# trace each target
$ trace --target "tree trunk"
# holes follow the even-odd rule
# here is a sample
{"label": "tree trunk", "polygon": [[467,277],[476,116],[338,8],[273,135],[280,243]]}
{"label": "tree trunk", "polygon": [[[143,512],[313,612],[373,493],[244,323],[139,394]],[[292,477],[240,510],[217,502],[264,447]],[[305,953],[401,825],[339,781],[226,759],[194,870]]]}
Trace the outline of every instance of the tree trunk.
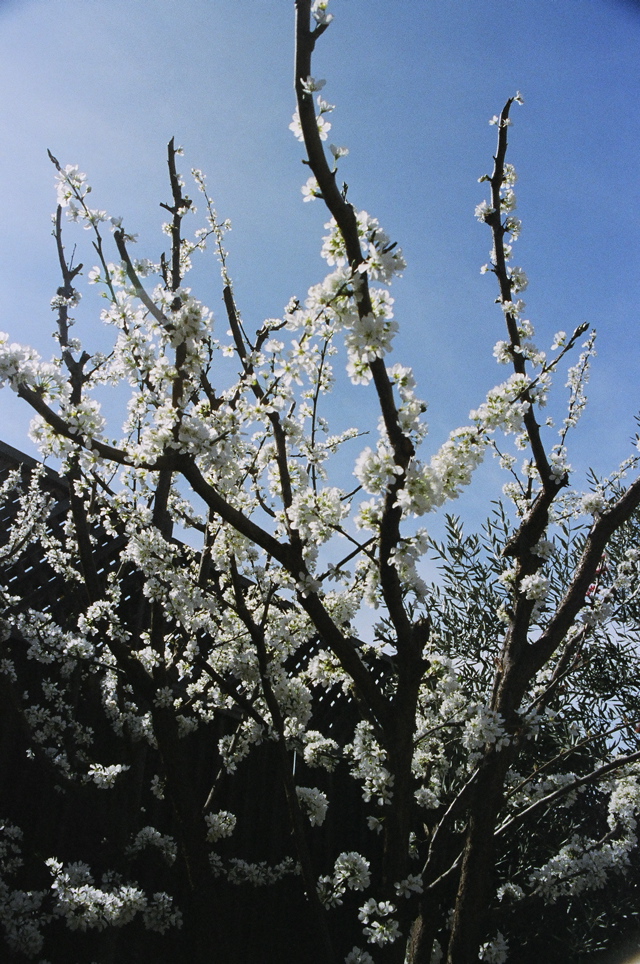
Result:
{"label": "tree trunk", "polygon": [[511,754],[490,750],[478,779],[469,809],[469,817],[459,882],[455,904],[452,930],[446,960],[448,964],[477,964],[479,947],[485,938],[486,917],[494,893],[495,847],[494,838],[497,816],[503,800],[503,782]]}
{"label": "tree trunk", "polygon": [[426,899],[422,900],[419,914],[413,923],[407,944],[406,959],[406,964],[430,964],[434,943],[436,939],[440,921],[439,906],[439,901],[435,900],[432,895],[425,895]]}

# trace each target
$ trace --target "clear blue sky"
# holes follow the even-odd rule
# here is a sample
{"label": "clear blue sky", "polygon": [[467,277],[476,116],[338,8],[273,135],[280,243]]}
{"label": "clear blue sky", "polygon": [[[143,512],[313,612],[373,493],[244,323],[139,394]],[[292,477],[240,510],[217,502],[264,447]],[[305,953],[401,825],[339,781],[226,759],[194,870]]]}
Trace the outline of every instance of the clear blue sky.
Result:
{"label": "clear blue sky", "polygon": [[[506,372],[492,360],[492,344],[503,335],[493,279],[478,272],[488,257],[489,231],[473,219],[474,206],[486,195],[476,179],[490,168],[496,130],[487,121],[518,88],[526,105],[514,111],[510,156],[519,173],[518,196],[523,229],[515,260],[531,279],[525,297],[540,347],[549,348],[554,332],[588,321],[599,330],[598,355],[591,385],[592,404],[570,452],[570,461],[582,470],[590,462],[604,473],[627,454],[640,399],[640,5],[629,0],[332,0],[335,21],[318,44],[314,75],[327,79],[325,98],[336,105],[330,139],[351,149],[340,165],[352,202],[374,214],[404,250],[409,268],[393,288],[401,331],[394,360],[414,364],[422,397],[429,401],[430,449],[435,449]],[[279,315],[287,301],[321,279],[320,242],[325,215],[319,202],[303,205],[299,188],[308,175],[300,163],[301,147],[288,130],[292,112],[293,0],[0,0],[0,329],[50,354],[53,319],[48,303],[59,283],[49,218],[54,208],[53,173],[45,149],[88,173],[96,206],[124,216],[126,228],[140,234],[139,256],[157,257],[162,245],[160,200],[168,200],[164,150],[171,135],[185,147],[184,166],[204,169],[220,215],[234,222],[228,243],[238,299],[247,323]],[[0,396],[0,438],[33,453],[27,438],[28,413],[6,390]],[[220,315],[220,292],[214,260],[194,278],[195,293]],[[89,301],[77,312],[80,333],[89,344],[100,342],[95,304]],[[362,390],[353,404],[367,406]]]}

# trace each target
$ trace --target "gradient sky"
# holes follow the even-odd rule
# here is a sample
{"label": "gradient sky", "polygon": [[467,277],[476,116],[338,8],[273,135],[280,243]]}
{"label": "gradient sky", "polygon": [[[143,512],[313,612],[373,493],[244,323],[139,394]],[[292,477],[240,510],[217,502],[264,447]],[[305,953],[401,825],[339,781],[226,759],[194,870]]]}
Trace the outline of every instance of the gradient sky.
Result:
{"label": "gradient sky", "polygon": [[[487,121],[519,88],[526,106],[514,109],[510,156],[518,171],[518,213],[524,224],[514,259],[531,279],[525,298],[539,346],[548,349],[555,332],[587,321],[598,329],[598,354],[591,382],[591,406],[569,447],[578,485],[588,464],[607,474],[628,454],[640,403],[640,6],[630,0],[333,0],[334,23],[318,44],[314,75],[328,79],[323,95],[336,106],[330,140],[351,150],[339,169],[353,203],[373,214],[404,251],[409,267],[393,289],[400,332],[394,360],[413,364],[432,428],[425,452],[433,451],[508,371],[495,365],[491,349],[502,333],[494,279],[478,271],[488,258],[489,230],[474,219],[474,208],[487,194],[477,178],[490,170],[496,130]],[[124,217],[125,228],[141,236],[136,255],[157,258],[163,246],[161,200],[169,200],[165,166],[166,143],[172,135],[185,148],[184,169],[203,168],[220,214],[234,223],[227,245],[239,304],[249,326],[281,313],[287,301],[324,277],[319,251],[326,216],[319,202],[302,204],[301,147],[288,130],[292,112],[293,0],[0,0],[0,329],[49,355],[53,320],[48,303],[59,283],[49,218],[56,202],[47,147],[64,163],[77,163],[90,179],[94,205]],[[27,436],[29,413],[6,389],[0,395],[0,438],[34,454]],[[193,278],[194,293],[222,316],[217,269],[213,257]],[[88,299],[77,312],[78,333],[89,345],[104,346],[95,301]],[[349,416],[365,415],[369,394],[349,395]],[[86,250],[78,255],[90,268],[91,256]]]}

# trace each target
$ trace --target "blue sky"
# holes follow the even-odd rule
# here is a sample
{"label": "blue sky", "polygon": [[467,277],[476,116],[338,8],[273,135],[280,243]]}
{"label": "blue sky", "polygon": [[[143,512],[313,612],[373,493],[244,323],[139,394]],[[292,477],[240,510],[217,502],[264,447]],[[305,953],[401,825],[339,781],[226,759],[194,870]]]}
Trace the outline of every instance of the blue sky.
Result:
{"label": "blue sky", "polygon": [[[514,112],[510,156],[518,171],[518,213],[524,224],[515,259],[528,273],[527,307],[541,347],[549,348],[554,332],[588,321],[598,329],[598,354],[591,382],[591,406],[570,447],[570,461],[582,474],[589,463],[606,473],[628,454],[640,401],[640,351],[638,347],[640,286],[640,4],[622,0],[333,0],[334,23],[318,44],[314,75],[328,79],[323,95],[336,106],[330,140],[351,150],[340,166],[353,204],[372,213],[404,251],[409,267],[393,288],[400,330],[394,360],[414,365],[421,396],[429,402],[430,449],[435,449],[506,372],[492,360],[492,345],[503,335],[493,279],[478,272],[488,257],[489,231],[473,218],[474,207],[486,195],[477,177],[490,170],[496,130],[487,121],[518,88],[526,104]],[[299,145],[288,129],[292,111],[293,0],[0,0],[0,329],[49,355],[53,320],[48,303],[59,283],[49,217],[54,208],[53,172],[45,150],[89,173],[95,205],[123,218],[127,229],[140,235],[138,255],[157,258],[162,246],[160,201],[169,199],[165,167],[166,143],[172,135],[185,149],[184,166],[204,169],[220,215],[233,220],[227,246],[241,310],[249,325],[280,314],[286,302],[324,276],[319,251],[325,215],[319,202],[303,205],[299,187],[306,179]],[[1,438],[32,453],[27,436],[29,412],[5,390],[0,396]],[[194,292],[221,317],[217,270],[213,258],[193,275]],[[79,334],[90,345],[103,345],[95,302],[88,298],[77,312]],[[349,416],[365,416],[368,394],[349,395]],[[91,254],[78,255],[90,268]]]}

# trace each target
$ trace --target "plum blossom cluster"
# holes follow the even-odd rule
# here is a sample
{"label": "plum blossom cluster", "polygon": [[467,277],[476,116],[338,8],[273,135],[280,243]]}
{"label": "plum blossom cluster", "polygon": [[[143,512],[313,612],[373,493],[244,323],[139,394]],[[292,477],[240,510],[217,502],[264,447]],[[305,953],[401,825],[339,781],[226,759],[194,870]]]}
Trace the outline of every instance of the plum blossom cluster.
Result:
{"label": "plum blossom cluster", "polygon": [[168,835],[162,833],[152,826],[145,826],[136,834],[132,842],[127,849],[128,854],[136,854],[148,848],[156,849],[168,865],[172,865],[176,860],[178,848],[175,839]]}
{"label": "plum blossom cluster", "polygon": [[640,811],[640,789],[637,772],[612,779],[610,787],[608,806],[608,821],[610,832],[598,841],[576,833],[564,847],[546,863],[531,874],[529,884],[549,902],[554,902],[563,895],[580,893],[605,888],[612,874],[627,871],[632,853],[637,844],[637,822]]}
{"label": "plum blossom cluster", "polygon": [[57,396],[63,389],[64,382],[59,367],[54,362],[49,363],[43,362],[35,350],[10,341],[8,333],[0,332],[0,387],[7,385],[16,391],[23,385],[43,393],[45,398],[51,398]]}
{"label": "plum blossom cluster", "polygon": [[110,789],[114,786],[118,776],[129,769],[129,766],[121,764],[115,764],[107,766],[101,764],[93,763],[89,765],[88,778],[97,786],[102,789]]}
{"label": "plum blossom cluster", "polygon": [[313,0],[311,7],[311,13],[316,23],[320,26],[327,26],[333,18],[333,15],[327,12],[330,0]]}
{"label": "plum blossom cluster", "polygon": [[[511,792],[510,797],[512,803],[522,806],[542,798],[561,789],[566,789],[570,792],[564,793],[556,805],[564,809],[572,807],[578,800],[579,796],[585,789],[585,785],[577,785],[577,776],[573,771],[558,773],[551,773],[544,775],[539,779],[529,779],[524,784],[520,775],[513,773],[513,779],[517,780],[519,788]],[[536,720],[532,724],[528,721],[533,727],[534,731],[538,731],[540,723]]]}
{"label": "plum blossom cluster", "polygon": [[334,770],[341,755],[340,747],[336,741],[315,730],[308,729],[304,735],[304,760],[307,765],[313,767],[322,767],[330,772]]}
{"label": "plum blossom cluster", "polygon": [[371,956],[368,952],[356,946],[355,945],[345,958],[345,964],[374,964],[373,958]]}
{"label": "plum blossom cluster", "polygon": [[[323,116],[333,111],[334,106],[328,103],[319,95],[317,99],[318,113],[316,116],[318,133],[320,137],[323,141],[327,139],[328,133],[332,126],[330,122]],[[297,107],[289,127],[300,142],[304,141],[304,136]]]}
{"label": "plum blossom cluster", "polygon": [[[378,220],[364,211],[358,211],[356,217],[358,234],[361,246],[362,261],[358,269],[360,274],[367,273],[372,279],[389,285],[394,276],[401,274],[406,265],[402,252],[381,227]],[[330,232],[323,238],[322,255],[330,266],[347,267],[348,259],[344,239],[333,217],[324,227]],[[388,296],[384,289],[376,289],[380,296],[387,298]],[[356,293],[359,287],[356,280]]]}
{"label": "plum blossom cluster", "polygon": [[297,796],[312,826],[320,826],[324,821],[329,805],[326,795],[317,789],[305,787],[297,786],[296,791]]}
{"label": "plum blossom cluster", "polygon": [[8,823],[2,826],[2,842],[0,846],[0,924],[5,932],[5,939],[10,949],[31,959],[42,951],[45,928],[56,919],[62,919],[71,931],[103,930],[108,927],[121,927],[140,914],[146,929],[164,933],[171,927],[182,927],[182,916],[169,895],[163,892],[155,893],[150,897],[134,884],[125,884],[106,875],[100,886],[96,885],[87,864],[78,862],[65,865],[52,858],[45,862],[52,878],[50,890],[24,891],[11,886],[7,879],[22,863],[20,854],[21,831]]}
{"label": "plum blossom cluster", "polygon": [[207,828],[207,840],[210,842],[216,842],[223,838],[229,837],[234,831],[236,824],[236,816],[229,811],[223,810],[216,813],[209,813],[205,815],[205,821]]}
{"label": "plum blossom cluster", "polygon": [[341,905],[343,896],[347,890],[363,891],[369,886],[371,879],[369,862],[357,852],[343,852],[336,858],[333,875],[324,876],[319,878],[317,885],[318,896],[325,907],[332,907]]}
{"label": "plum blossom cluster", "polygon": [[289,875],[298,875],[301,867],[290,857],[286,857],[279,864],[269,865],[266,861],[256,862],[250,862],[240,858],[230,858],[226,863],[214,852],[210,857],[210,862],[214,876],[225,876],[230,883],[239,886],[247,884],[256,887],[269,886]]}
{"label": "plum blossom cluster", "polygon": [[630,861],[630,856],[636,844],[635,836],[626,836],[618,840],[599,844],[598,841],[575,834],[567,844],[561,848],[559,852],[542,866],[531,873],[528,884],[536,893],[542,895],[547,902],[552,903],[562,896],[602,889],[606,886],[612,873],[624,872]]}
{"label": "plum blossom cluster", "polygon": [[291,524],[300,534],[301,538],[317,547],[328,540],[339,526],[349,510],[349,505],[344,499],[344,493],[336,487],[327,487],[317,491],[309,489],[296,493],[291,504],[287,509],[287,515]]}
{"label": "plum blossom cluster", "polygon": [[[322,649],[310,659],[307,669],[307,675],[312,684],[320,686],[327,689],[335,685],[340,685],[346,693],[349,689],[350,680],[336,656],[330,650]],[[313,753],[313,745],[320,738],[325,741],[317,731],[311,731],[307,734],[311,740],[311,753]],[[330,741],[329,745],[332,749],[336,746],[335,741]]]}
{"label": "plum blossom cluster", "polygon": [[410,874],[408,877],[394,884],[394,888],[398,897],[407,898],[411,897],[415,893],[419,894],[423,892],[423,887],[422,878],[418,875]]}
{"label": "plum blossom cluster", "polygon": [[359,723],[356,727],[352,744],[345,748],[345,753],[349,755],[353,761],[352,772],[355,778],[363,782],[363,798],[366,802],[375,801],[378,806],[390,805],[392,797],[393,776],[384,765],[386,758],[386,754],[375,738],[370,724],[364,721]]}
{"label": "plum blossom cluster", "polygon": [[550,584],[550,578],[538,572],[534,574],[523,577],[520,581],[519,588],[528,600],[534,601],[534,606],[532,610],[532,619],[536,619],[544,607],[545,601],[549,592]]}
{"label": "plum blossom cluster", "polygon": [[0,505],[17,498],[17,505],[11,530],[7,534],[7,540],[0,548],[0,562],[7,563],[22,551],[25,546],[43,538],[46,532],[46,520],[53,503],[52,499],[43,489],[44,468],[39,467],[33,473],[28,485],[24,485],[20,471],[10,472],[0,488]]}
{"label": "plum blossom cluster", "polygon": [[[561,349],[560,356],[548,363],[545,352],[538,349],[532,340],[534,333],[533,325],[523,317],[525,303],[518,296],[528,287],[528,280],[522,268],[511,264],[512,247],[521,232],[521,222],[514,214],[516,207],[515,185],[517,177],[513,164],[496,161],[493,176],[485,175],[478,180],[490,183],[492,192],[491,201],[483,201],[476,207],[476,218],[490,225],[494,240],[490,262],[482,267],[483,272],[492,271],[499,279],[501,293],[499,299],[508,329],[509,339],[499,341],[493,350],[498,362],[512,364],[521,383],[512,431],[518,431],[515,421],[525,415],[530,405],[545,406],[551,385],[551,373],[559,360],[586,328],[580,325],[569,342],[565,332],[558,332],[551,350]],[[571,390],[568,415],[559,431],[561,441],[550,453],[549,462],[551,477],[561,483],[569,473],[564,444],[567,431],[576,424],[586,404],[585,387],[595,334],[582,346],[586,349],[569,372],[568,386]],[[504,113],[491,119],[500,128],[499,143],[506,149],[504,130],[511,122],[507,115],[512,102],[524,103],[519,93],[509,101]],[[526,511],[521,482],[506,484],[504,493],[512,499],[520,513]],[[528,429],[516,438],[516,445],[521,448],[529,444]],[[535,375],[524,378],[525,362],[531,362]],[[506,455],[501,457],[504,467],[513,468]],[[552,425],[553,419],[547,419],[547,424]]]}
{"label": "plum blossom cluster", "polygon": [[490,964],[506,964],[508,958],[509,944],[499,930],[496,935],[492,940],[481,945],[479,959]]}
{"label": "plum blossom cluster", "polygon": [[396,907],[391,901],[377,901],[371,897],[359,910],[359,918],[363,923],[363,933],[366,937],[368,942],[383,947],[394,942],[401,934],[398,921],[392,915],[396,913]]}
{"label": "plum blossom cluster", "polygon": [[464,728],[462,739],[463,744],[470,750],[476,750],[486,744],[494,745],[498,750],[509,744],[510,738],[504,727],[504,721],[500,715],[486,706],[477,706],[474,713],[472,706],[468,709],[469,718]]}
{"label": "plum blossom cluster", "polygon": [[[497,386],[488,393],[486,402],[469,414],[474,424],[455,430],[426,466],[414,458],[406,469],[396,464],[388,439],[381,438],[375,451],[368,447],[361,454],[356,462],[354,473],[366,491],[375,495],[383,493],[402,476],[402,485],[398,487],[397,501],[405,516],[419,516],[439,508],[447,501],[457,498],[464,487],[470,484],[474,471],[482,461],[492,435],[498,428],[507,434],[522,432],[524,415],[532,402],[522,400],[522,396],[530,387],[530,382],[525,376],[514,374],[502,385]],[[375,510],[375,502],[361,505],[359,518],[362,525],[368,528],[376,528],[381,516]],[[414,407],[412,423],[418,418]],[[567,471],[563,463],[557,471]]]}
{"label": "plum blossom cluster", "polygon": [[135,884],[125,884],[103,880],[102,886],[96,886],[89,867],[81,862],[65,865],[53,858],[45,861],[52,876],[51,890],[54,899],[53,910],[54,916],[63,918],[70,930],[103,930],[109,926],[122,927],[140,913],[147,929],[165,933],[169,928],[182,926],[182,916],[179,910],[173,906],[173,899],[165,892],[158,892],[149,898]]}

